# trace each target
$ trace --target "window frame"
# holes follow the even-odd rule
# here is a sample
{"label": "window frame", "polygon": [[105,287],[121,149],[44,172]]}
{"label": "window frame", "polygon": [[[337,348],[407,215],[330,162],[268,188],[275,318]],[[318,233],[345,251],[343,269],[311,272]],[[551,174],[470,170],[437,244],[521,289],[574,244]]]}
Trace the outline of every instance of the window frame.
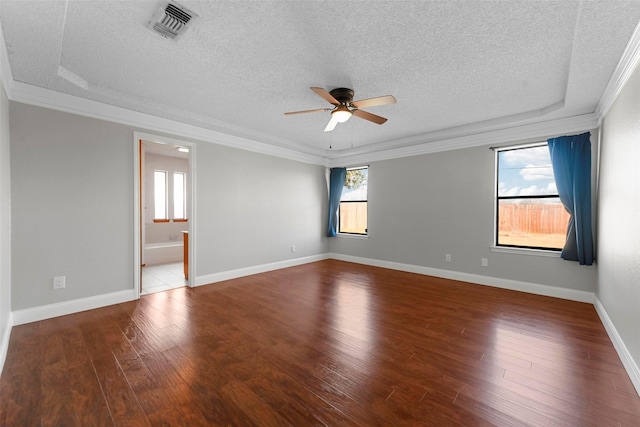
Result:
{"label": "window frame", "polygon": [[[359,165],[361,166],[346,167],[347,172],[351,170],[355,170],[366,169],[367,173],[367,195],[366,200],[342,200],[342,195],[339,203],[337,215],[338,220],[337,227],[337,235],[356,237],[368,237],[369,233],[368,228],[369,228],[368,219],[368,179],[369,165]],[[352,232],[341,231],[340,216],[340,212],[342,203],[361,203],[366,201],[367,221],[366,227],[364,233]],[[345,188],[343,184],[343,189]]]}
{"label": "window frame", "polygon": [[499,174],[500,169],[499,156],[501,152],[527,149],[539,147],[548,147],[547,141],[501,147],[493,147],[495,154],[494,202],[494,249],[501,251],[516,251],[521,250],[529,252],[533,252],[548,253],[554,256],[562,251],[562,248],[556,248],[536,246],[530,246],[510,244],[503,244],[499,243],[500,223],[500,212],[499,214],[500,201],[505,200],[524,200],[547,199],[560,199],[559,193],[550,194],[540,195],[535,195],[499,196],[500,177]]}

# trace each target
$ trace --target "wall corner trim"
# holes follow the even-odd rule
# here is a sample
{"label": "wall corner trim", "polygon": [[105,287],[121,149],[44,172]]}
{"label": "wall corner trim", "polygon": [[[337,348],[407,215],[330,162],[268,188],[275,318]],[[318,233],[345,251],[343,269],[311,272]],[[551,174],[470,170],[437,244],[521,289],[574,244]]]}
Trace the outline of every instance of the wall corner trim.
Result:
{"label": "wall corner trim", "polygon": [[594,299],[594,306],[620,358],[639,396],[640,396],[640,369],[634,360],[632,356],[618,332],[614,324],[600,300],[596,296]]}
{"label": "wall corner trim", "polygon": [[94,309],[130,301],[137,299],[135,289],[126,290],[89,297],[41,306],[14,311],[12,312],[13,322],[14,326],[66,315]]}

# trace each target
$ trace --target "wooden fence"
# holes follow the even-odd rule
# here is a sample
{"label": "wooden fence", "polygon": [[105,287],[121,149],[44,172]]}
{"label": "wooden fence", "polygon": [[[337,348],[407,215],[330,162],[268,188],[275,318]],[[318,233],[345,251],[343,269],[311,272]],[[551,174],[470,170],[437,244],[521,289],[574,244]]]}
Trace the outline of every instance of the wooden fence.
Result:
{"label": "wooden fence", "polygon": [[339,231],[346,233],[359,233],[363,234],[366,233],[367,225],[367,202],[341,202],[340,205]]}
{"label": "wooden fence", "polygon": [[499,229],[504,232],[513,232],[543,234],[562,234],[566,233],[569,215],[561,203],[515,204],[511,203],[499,205],[498,217],[499,219]]}
{"label": "wooden fence", "polygon": [[[537,234],[557,234],[562,235],[566,233],[569,215],[561,203],[516,204],[512,203],[504,203],[499,205],[499,229],[503,232],[511,232]],[[367,225],[367,202],[340,203],[340,232],[355,233],[365,233]]]}

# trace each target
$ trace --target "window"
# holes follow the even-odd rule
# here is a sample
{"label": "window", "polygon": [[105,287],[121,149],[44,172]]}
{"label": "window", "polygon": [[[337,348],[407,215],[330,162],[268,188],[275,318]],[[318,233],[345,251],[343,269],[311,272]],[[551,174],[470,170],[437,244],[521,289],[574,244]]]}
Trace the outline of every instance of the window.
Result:
{"label": "window", "polygon": [[344,187],[342,193],[339,209],[339,233],[363,235],[367,235],[367,193],[368,167],[349,168],[347,169]]}
{"label": "window", "polygon": [[496,246],[502,246],[552,250],[561,250],[565,243],[569,215],[559,199],[547,144],[540,144],[500,149],[496,151],[497,171],[496,196]]}
{"label": "window", "polygon": [[161,222],[168,221],[167,206],[167,172],[160,170],[154,170],[154,222]]}
{"label": "window", "polygon": [[185,174],[182,172],[174,172],[173,177],[173,204],[174,208],[173,215],[174,221],[178,221],[186,219],[186,212],[185,184],[186,186]]}

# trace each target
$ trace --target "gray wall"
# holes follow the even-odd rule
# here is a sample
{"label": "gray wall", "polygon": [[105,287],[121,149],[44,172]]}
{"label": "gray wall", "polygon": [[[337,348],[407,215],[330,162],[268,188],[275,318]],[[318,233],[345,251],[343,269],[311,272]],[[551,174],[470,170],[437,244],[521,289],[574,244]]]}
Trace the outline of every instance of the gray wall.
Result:
{"label": "gray wall", "polygon": [[11,204],[10,181],[10,155],[9,110],[9,102],[4,88],[0,83],[0,344],[10,337],[5,336],[9,322],[11,309]]}
{"label": "gray wall", "polygon": [[636,365],[640,365],[640,171],[640,71],[636,69],[603,121],[598,204],[598,285],[596,294],[635,361]]}
{"label": "gray wall", "polygon": [[[138,129],[103,121],[17,103],[10,103],[12,212],[13,220],[12,253],[12,311],[128,289],[133,287],[133,131]],[[206,142],[196,142],[196,276],[326,253],[328,248],[323,226],[327,208],[325,175],[322,167],[226,147]],[[66,275],[67,287],[63,290],[52,290],[52,277]],[[297,253],[291,253],[291,244],[297,245]]]}
{"label": "gray wall", "polygon": [[[132,288],[133,270],[133,162],[132,131],[127,127],[98,120],[12,102],[10,106],[11,142],[12,230],[12,310],[16,310],[113,292]],[[66,276],[66,289],[52,290],[53,276]]]}
{"label": "gray wall", "polygon": [[[328,207],[325,168],[213,144],[198,144],[196,157],[197,227],[196,233],[197,241],[196,267],[198,276],[295,258],[323,254],[328,251],[325,225]],[[296,253],[291,253],[291,245],[296,245]]]}
{"label": "gray wall", "polygon": [[[555,258],[518,254],[492,252],[494,225],[494,195],[495,163],[494,152],[486,146],[370,163],[368,192],[369,208],[369,239],[337,237],[330,242],[330,250],[334,253],[492,277],[592,292],[595,290],[596,269]],[[489,267],[481,267],[481,258],[488,258]],[[445,263],[445,253],[452,254],[452,263]]]}

